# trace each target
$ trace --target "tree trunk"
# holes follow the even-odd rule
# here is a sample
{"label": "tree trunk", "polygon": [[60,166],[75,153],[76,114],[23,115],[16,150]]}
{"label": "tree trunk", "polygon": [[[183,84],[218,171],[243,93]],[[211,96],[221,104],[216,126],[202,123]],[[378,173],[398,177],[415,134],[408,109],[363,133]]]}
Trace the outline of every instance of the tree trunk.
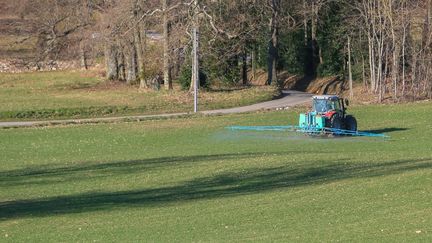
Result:
{"label": "tree trunk", "polygon": [[246,47],[245,49],[242,56],[242,79],[243,85],[247,85],[248,81],[247,68],[248,70],[247,63],[247,54]]}
{"label": "tree trunk", "polygon": [[81,40],[79,45],[80,47],[80,65],[82,69],[87,70],[88,68],[87,56],[86,53],[87,55],[85,48],[85,44],[83,40]]}
{"label": "tree trunk", "polygon": [[366,89],[368,89],[368,85],[366,77],[366,68],[365,59],[363,55],[362,56],[362,73],[363,85],[364,89],[368,90]]}
{"label": "tree trunk", "polygon": [[267,85],[273,84],[278,85],[277,72],[278,50],[279,32],[278,27],[279,29],[279,22],[280,0],[272,0],[271,9],[272,7],[272,16],[270,22],[270,28],[271,38],[269,42],[268,55],[268,74]]}
{"label": "tree trunk", "polygon": [[131,42],[129,46],[129,50],[127,58],[127,62],[126,69],[127,67],[126,78],[126,83],[129,84],[133,84],[137,79],[137,53],[135,47],[135,43],[133,42]]}
{"label": "tree trunk", "polygon": [[304,40],[304,44],[306,48],[308,44],[308,24],[307,11],[307,7],[306,0],[303,0],[303,18],[304,18],[303,21]]}
{"label": "tree trunk", "polygon": [[418,60],[417,54],[414,47],[413,49],[412,47],[412,54],[411,79],[411,92],[413,92],[413,96],[415,100],[416,96],[416,86],[415,88],[417,81],[417,64],[418,66],[417,58]]}
{"label": "tree trunk", "polygon": [[106,78],[109,80],[118,80],[119,78],[118,60],[118,56],[117,49],[114,45],[110,43],[106,43],[105,48],[105,54],[106,74]]}
{"label": "tree trunk", "polygon": [[257,56],[255,46],[252,51],[251,58],[252,65],[251,63],[252,69],[252,76],[251,80],[254,81],[256,78],[256,68]]}
{"label": "tree trunk", "polygon": [[352,75],[351,58],[351,43],[349,35],[348,38],[348,64],[349,80],[350,97],[352,100],[353,96],[353,80]]}
{"label": "tree trunk", "polygon": [[430,21],[432,17],[431,14],[432,8],[431,3],[432,5],[432,0],[427,0],[426,5],[425,17],[423,31],[422,45],[423,49],[422,62],[422,72],[424,75],[423,81],[424,83],[424,92],[426,96],[431,96],[432,84],[432,78],[429,76],[430,70],[432,67],[430,59],[432,58],[432,45],[431,34],[432,30],[430,25],[431,25]]}
{"label": "tree trunk", "polygon": [[[143,88],[141,84],[145,84],[144,71],[144,67],[143,48],[141,34],[140,27],[140,23],[136,23],[133,30],[135,48],[136,52],[137,73],[138,79],[139,77],[140,88]],[[138,14],[138,10],[136,9],[134,12],[133,17],[136,22],[139,18]],[[136,8],[139,8],[138,7],[138,0],[136,3]]]}
{"label": "tree trunk", "polygon": [[391,75],[393,83],[393,99],[397,101],[398,95],[398,85],[399,63],[399,45],[396,40],[395,26],[394,23],[393,17],[394,13],[393,8],[393,2],[389,0],[388,5],[389,3],[387,14],[388,14],[388,18],[390,21],[390,28],[392,43],[392,68]]}
{"label": "tree trunk", "polygon": [[[180,48],[176,48],[175,52],[174,53],[175,58],[175,62],[173,62],[172,78],[173,77],[178,77],[180,74],[182,65],[184,60],[184,56],[183,56]],[[181,42],[182,41],[178,40],[178,46],[181,46]]]}
{"label": "tree trunk", "polygon": [[374,52],[374,41],[371,35],[371,32],[368,28],[368,41],[369,59],[369,63],[370,79],[370,83],[371,83],[369,92],[373,92],[374,91],[376,86],[375,70],[375,66],[374,59],[375,61]]}
{"label": "tree trunk", "polygon": [[312,15],[311,24],[311,44],[312,54],[311,58],[312,60],[313,74],[316,75],[318,67],[322,60],[321,54],[322,55],[321,51],[319,50],[317,38],[317,32],[318,12],[318,8],[316,5],[315,0],[312,1],[311,10]]}
{"label": "tree trunk", "polygon": [[142,73],[139,75],[143,77],[140,80],[140,87],[141,89],[148,88],[148,84],[146,78],[146,67],[144,61],[144,57],[146,54],[147,39],[146,32],[145,28],[143,28],[143,42],[141,42],[142,46],[142,57],[143,59],[141,64],[142,66]]}
{"label": "tree trunk", "polygon": [[125,62],[126,64],[124,52],[124,47],[123,47],[119,44],[118,46],[119,50],[117,54],[118,64],[118,80],[124,81],[126,78],[126,67]]}
{"label": "tree trunk", "polygon": [[407,34],[406,32],[407,26],[405,22],[405,13],[402,15],[403,19],[402,24],[403,24],[403,28],[402,47],[402,92],[402,97],[405,98],[406,79],[406,66],[405,68],[406,63],[406,59],[405,55],[406,51],[406,38]]}
{"label": "tree trunk", "polygon": [[136,75],[139,79],[140,84],[144,82],[144,63],[142,45],[140,32],[138,26],[135,27],[134,36],[134,41],[136,53],[137,73],[137,75]]}
{"label": "tree trunk", "polygon": [[398,78],[400,70],[399,69],[400,61],[399,63],[400,53],[400,48],[399,44],[395,41],[393,44],[395,45],[393,50],[392,73],[392,78],[394,87],[394,93],[393,95],[395,100],[398,99],[398,84],[399,80]]}

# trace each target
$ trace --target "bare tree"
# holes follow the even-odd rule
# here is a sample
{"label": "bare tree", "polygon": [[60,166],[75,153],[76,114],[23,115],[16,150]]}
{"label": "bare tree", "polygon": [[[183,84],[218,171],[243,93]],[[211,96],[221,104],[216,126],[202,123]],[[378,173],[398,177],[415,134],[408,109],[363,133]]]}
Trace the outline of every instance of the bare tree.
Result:
{"label": "bare tree", "polygon": [[277,68],[278,54],[279,36],[280,8],[281,8],[280,4],[280,0],[271,0],[269,4],[271,11],[271,16],[269,26],[271,36],[269,41],[268,56],[268,75],[267,84],[277,84],[278,81],[277,76]]}

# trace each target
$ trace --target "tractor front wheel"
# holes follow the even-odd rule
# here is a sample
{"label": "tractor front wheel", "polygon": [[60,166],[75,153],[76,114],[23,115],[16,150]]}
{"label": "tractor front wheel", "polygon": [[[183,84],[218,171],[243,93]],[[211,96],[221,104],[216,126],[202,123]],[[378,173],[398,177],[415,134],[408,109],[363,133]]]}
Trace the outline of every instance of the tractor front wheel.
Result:
{"label": "tractor front wheel", "polygon": [[331,118],[330,123],[330,127],[334,129],[342,129],[342,120],[339,115],[333,115]]}

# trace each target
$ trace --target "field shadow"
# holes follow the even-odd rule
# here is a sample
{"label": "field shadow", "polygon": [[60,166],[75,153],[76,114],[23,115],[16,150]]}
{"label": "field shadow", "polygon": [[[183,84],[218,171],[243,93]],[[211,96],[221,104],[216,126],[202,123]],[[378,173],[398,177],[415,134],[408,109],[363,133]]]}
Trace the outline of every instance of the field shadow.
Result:
{"label": "field shadow", "polygon": [[361,132],[374,133],[380,134],[383,133],[388,133],[400,131],[406,131],[410,129],[406,128],[397,128],[394,127],[390,128],[383,128],[381,129],[367,130]]}
{"label": "field shadow", "polygon": [[[0,187],[31,185],[41,185],[57,183],[62,183],[79,180],[86,180],[117,175],[137,173],[145,173],[153,170],[162,169],[168,167],[191,165],[195,163],[206,163],[221,160],[235,160],[251,158],[266,155],[266,153],[257,152],[255,153],[246,153],[240,154],[236,153],[205,155],[183,156],[164,157],[135,160],[110,162],[106,163],[98,162],[93,162],[81,163],[67,166],[61,165],[45,165],[5,171],[0,171]],[[280,153],[271,153],[274,155],[286,155],[302,153],[305,151],[287,151]]]}
{"label": "field shadow", "polygon": [[75,83],[60,84],[56,84],[52,86],[57,90],[82,90],[91,88],[97,85],[97,84],[90,83],[84,82],[73,82]]}
{"label": "field shadow", "polygon": [[80,213],[134,207],[159,207],[196,200],[229,197],[252,194],[281,189],[285,189],[316,184],[323,184],[351,178],[367,178],[401,173],[421,169],[432,168],[432,159],[424,159],[422,160],[404,160],[376,163],[349,164],[344,161],[339,161],[331,165],[320,166],[320,160],[308,165],[294,167],[289,165],[269,168],[254,168],[239,172],[223,173],[214,176],[197,178],[189,181],[185,181],[174,186],[147,188],[139,190],[132,190],[109,192],[91,192],[80,194],[24,200],[0,202],[0,221],[18,218],[41,217],[65,214]]}

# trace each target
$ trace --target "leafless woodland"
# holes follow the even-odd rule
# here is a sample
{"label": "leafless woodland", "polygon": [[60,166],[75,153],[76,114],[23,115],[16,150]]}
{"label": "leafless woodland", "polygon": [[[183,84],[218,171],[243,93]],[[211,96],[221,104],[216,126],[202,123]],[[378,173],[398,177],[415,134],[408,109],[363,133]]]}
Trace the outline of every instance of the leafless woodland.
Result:
{"label": "leafless woodland", "polygon": [[225,1],[218,0],[17,0],[2,9],[22,19],[30,19],[34,30],[33,34],[37,39],[37,51],[34,57],[40,60],[61,59],[70,52],[74,53],[82,68],[88,68],[92,59],[104,58],[106,78],[139,85],[142,89],[153,87],[155,82],[161,82],[164,89],[173,89],[172,83],[180,74],[180,70],[191,63],[192,27],[199,30],[199,61],[211,64],[222,69],[238,68],[238,82],[246,84],[259,67],[268,71],[267,85],[278,84],[278,61],[282,58],[280,40],[284,34],[303,32],[304,45],[311,49],[312,55],[308,56],[312,71],[329,62],[323,53],[326,49],[320,45],[319,33],[324,27],[324,14],[337,6],[340,17],[337,24],[337,30],[325,37],[342,43],[340,54],[344,60],[343,69],[348,74],[343,77],[353,84],[352,68],[361,69],[361,76],[356,78],[367,90],[381,101],[390,94],[396,102],[407,97],[416,98],[432,97],[432,4],[430,0],[249,0]]}

